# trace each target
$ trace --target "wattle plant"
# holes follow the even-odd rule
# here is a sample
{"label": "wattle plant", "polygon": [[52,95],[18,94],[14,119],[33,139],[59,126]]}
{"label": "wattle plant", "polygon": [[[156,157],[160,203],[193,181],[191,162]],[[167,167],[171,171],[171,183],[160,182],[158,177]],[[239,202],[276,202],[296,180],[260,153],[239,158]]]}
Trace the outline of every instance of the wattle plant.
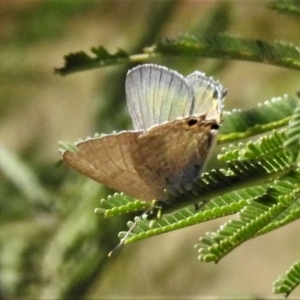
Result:
{"label": "wattle plant", "polygon": [[[286,225],[298,219],[300,215],[300,170],[299,165],[300,141],[300,107],[299,100],[288,96],[274,98],[248,110],[239,110],[224,112],[223,123],[218,138],[218,144],[224,145],[218,158],[223,164],[223,168],[210,170],[201,175],[190,191],[184,191],[172,198],[172,205],[167,207],[162,217],[154,223],[141,219],[126,238],[125,244],[229,215],[235,215],[234,219],[222,225],[218,231],[207,233],[195,247],[200,261],[209,262],[216,262],[246,241]],[[129,54],[122,50],[110,55],[103,47],[92,48],[92,56],[83,52],[67,55],[65,66],[56,70],[60,75],[116,64],[151,62],[152,59],[174,56],[185,57],[204,57],[234,59],[264,63],[296,70],[300,70],[300,52],[298,47],[282,42],[271,43],[260,40],[251,40],[221,34],[209,37],[185,35],[174,39],[164,39],[147,48],[141,53]],[[117,193],[101,201],[96,213],[109,217],[115,217],[123,214],[134,213],[139,216],[152,205]],[[295,264],[274,283],[274,292],[289,294],[300,282],[300,261]],[[272,3],[273,8],[284,11],[292,10],[296,14],[300,13],[300,4],[290,1],[276,1]],[[200,210],[195,210],[195,204],[203,204]],[[119,238],[123,239],[127,232],[121,232]],[[128,222],[129,229],[134,222]],[[62,144],[64,149],[69,146]]]}

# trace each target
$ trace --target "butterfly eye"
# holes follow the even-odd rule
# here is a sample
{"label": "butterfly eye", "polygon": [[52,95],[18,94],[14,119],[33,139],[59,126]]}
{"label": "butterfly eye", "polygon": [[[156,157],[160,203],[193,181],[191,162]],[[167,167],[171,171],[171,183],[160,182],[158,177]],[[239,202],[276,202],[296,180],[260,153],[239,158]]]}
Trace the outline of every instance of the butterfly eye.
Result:
{"label": "butterfly eye", "polygon": [[215,123],[211,125],[211,130],[218,130],[219,129],[219,125],[216,123]]}
{"label": "butterfly eye", "polygon": [[192,126],[196,124],[197,124],[198,120],[197,122],[197,119],[189,119],[187,124],[189,125],[187,126]]}

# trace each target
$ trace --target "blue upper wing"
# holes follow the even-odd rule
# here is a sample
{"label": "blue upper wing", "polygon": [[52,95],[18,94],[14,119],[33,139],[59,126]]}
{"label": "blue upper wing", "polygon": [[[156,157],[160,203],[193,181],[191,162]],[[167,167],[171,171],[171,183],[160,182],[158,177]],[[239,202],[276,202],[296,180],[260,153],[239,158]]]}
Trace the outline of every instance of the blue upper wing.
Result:
{"label": "blue upper wing", "polygon": [[220,122],[223,105],[223,102],[226,95],[227,91],[218,81],[216,81],[211,77],[207,77],[203,72],[195,71],[186,78],[189,85],[192,88],[194,96],[194,102],[192,106],[191,115],[197,115],[206,114],[206,119],[215,119]]}
{"label": "blue upper wing", "polygon": [[193,92],[187,83],[186,78],[177,72],[164,67],[151,64],[145,64],[132,69],[127,73],[126,82],[126,93],[128,109],[132,119],[135,130],[146,130],[155,125],[160,124],[166,121],[171,121],[179,117],[188,117],[191,113],[192,105],[194,102]]}

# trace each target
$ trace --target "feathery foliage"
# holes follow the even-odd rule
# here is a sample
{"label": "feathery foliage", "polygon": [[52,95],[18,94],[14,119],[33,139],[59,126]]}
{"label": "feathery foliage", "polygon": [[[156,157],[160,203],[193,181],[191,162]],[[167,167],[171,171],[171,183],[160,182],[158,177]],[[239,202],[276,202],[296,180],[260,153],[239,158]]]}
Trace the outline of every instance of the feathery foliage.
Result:
{"label": "feathery foliage", "polygon": [[279,294],[283,293],[287,296],[299,285],[300,279],[300,262],[297,262],[288,270],[284,276],[280,276],[274,283],[274,287],[273,288],[274,292]]}
{"label": "feathery foliage", "polygon": [[148,61],[155,58],[160,58],[172,56],[191,57],[222,58],[257,62],[299,70],[300,70],[300,52],[297,46],[283,42],[277,42],[271,43],[261,40],[251,40],[233,36],[226,34],[219,34],[212,37],[203,37],[188,35],[184,35],[174,39],[162,39],[155,44],[144,49],[142,53],[130,55],[123,50],[119,50],[116,54],[110,54],[102,47],[90,49],[95,56],[91,56],[83,52],[73,53],[65,56],[65,66],[61,68],[55,69],[58,74],[65,75],[80,71],[93,69],[99,67],[124,63],[135,63]]}
{"label": "feathery foliage", "polygon": [[[269,118],[269,134],[261,137],[257,140],[244,143],[233,144],[223,148],[218,158],[226,164],[226,168],[215,170],[202,174],[198,181],[193,186],[192,191],[186,191],[171,198],[169,205],[160,207],[166,214],[154,223],[146,220],[140,220],[136,223],[129,222],[130,233],[122,232],[118,235],[126,244],[153,236],[229,215],[238,213],[239,218],[226,223],[217,232],[207,233],[206,237],[200,238],[200,243],[195,246],[199,253],[199,260],[206,262],[218,261],[237,247],[248,240],[267,233],[299,219],[300,215],[300,170],[292,157],[294,153],[299,153],[299,125],[299,101],[285,97],[274,101],[267,101],[260,108],[266,108],[267,113],[260,115],[257,127],[261,127]],[[144,211],[149,205],[123,196],[116,194],[101,202],[101,213],[108,217],[123,213]],[[232,114],[227,114],[228,127],[221,136],[221,142],[226,139],[226,132],[233,132],[237,129],[243,128],[248,132],[251,124],[245,125],[246,116],[257,113],[255,108],[248,111],[236,111]],[[285,292],[289,294],[299,282],[299,278],[294,276],[294,281],[288,285],[289,279],[296,271],[290,271],[283,279],[276,282],[276,292]],[[200,211],[195,210],[194,206],[186,205],[201,203],[202,207]],[[275,112],[270,121],[270,111]],[[291,116],[292,109],[295,109],[295,114]],[[252,130],[252,135],[256,134],[257,130]],[[277,131],[271,124],[276,124]],[[287,127],[287,120],[291,120]],[[282,125],[280,131],[278,124]],[[248,120],[253,120],[250,116]],[[235,139],[239,140],[240,136]]]}
{"label": "feathery foliage", "polygon": [[[134,226],[130,232],[119,232],[119,238],[127,244],[226,216],[233,216],[215,232],[209,232],[195,244],[195,254],[201,262],[217,262],[248,240],[261,236],[298,220],[300,215],[300,171],[299,166],[300,154],[300,107],[299,100],[287,95],[280,97],[273,98],[247,110],[232,110],[223,114],[223,120],[217,143],[223,147],[218,156],[218,166],[201,175],[191,189],[171,196],[168,204],[143,202],[120,193],[104,197],[107,190],[96,183],[62,173],[63,168],[56,168],[54,172],[59,177],[51,176],[49,166],[31,166],[26,160],[30,155],[35,157],[35,148],[26,150],[25,154],[17,155],[4,147],[0,147],[1,193],[3,199],[0,212],[2,229],[0,236],[0,257],[1,271],[0,298],[78,298],[82,297],[104,265],[108,253],[117,243],[116,230],[123,228],[129,214],[143,217],[136,222],[128,222],[128,228]],[[206,58],[217,59],[217,70],[222,69],[230,60],[247,61],[299,71],[300,67],[300,56],[299,45],[279,37],[277,41],[264,40],[259,37],[250,39],[223,33],[231,29],[230,6],[228,2],[220,4],[205,27],[201,22],[187,34],[163,38],[159,37],[174,12],[176,1],[163,1],[161,11],[152,10],[148,21],[152,25],[145,29],[135,46],[132,37],[128,46],[131,50],[109,51],[111,45],[92,47],[90,53],[80,51],[66,55],[64,65],[54,71],[58,74],[63,75],[110,66],[123,65],[123,72],[131,64],[159,61],[163,64],[176,61],[184,62],[186,70],[193,71],[195,60]],[[30,18],[30,22],[22,28],[30,28],[30,35],[19,32],[24,42],[43,41],[49,37],[63,34],[63,22],[57,22],[57,15],[61,21],[69,15],[83,17],[83,12],[90,8],[101,11],[93,1],[88,4],[74,4],[68,0],[63,6],[47,3],[45,7],[37,5]],[[274,292],[288,295],[300,284],[300,268],[298,260],[281,276],[274,282]],[[120,102],[125,73],[113,79],[110,100],[102,106],[104,117],[111,119],[107,112],[114,110]],[[300,6],[298,0],[274,0],[268,6],[280,13],[300,15]],[[48,34],[40,22],[46,18],[52,25]],[[151,220],[144,219],[146,211],[154,212],[159,218]],[[72,150],[74,145],[62,143],[62,148]],[[5,98],[1,107],[2,115],[7,107]],[[103,1],[103,11],[107,11],[109,1]],[[111,218],[109,226],[102,217]],[[93,209],[102,216],[91,213]],[[130,35],[136,36],[131,27]],[[99,208],[95,208],[102,197]],[[115,118],[116,128],[120,125]],[[114,108],[103,109],[105,105]],[[285,93],[294,94],[293,90]]]}
{"label": "feathery foliage", "polygon": [[300,15],[300,5],[299,1],[295,0],[277,0],[275,1],[271,1],[269,5],[270,7],[271,8],[272,8],[279,11],[279,12],[284,13],[293,14],[299,17]]}
{"label": "feathery foliage", "polygon": [[[202,174],[190,190],[170,196],[168,204],[155,204],[152,208],[164,214],[154,223],[141,219],[136,222],[128,222],[130,232],[122,232],[118,235],[125,244],[236,213],[239,218],[228,222],[215,233],[207,233],[196,246],[201,262],[218,261],[237,247],[248,240],[267,233],[298,219],[299,213],[300,170],[297,165],[300,151],[300,108],[299,101],[286,95],[265,102],[257,107],[246,110],[236,110],[224,113],[223,122],[218,139],[218,144],[233,143],[224,147],[218,158],[226,166]],[[171,39],[161,39],[141,53],[129,54],[122,50],[114,54],[110,54],[101,47],[97,51],[93,48],[94,58],[82,53],[67,55],[65,66],[55,71],[63,75],[74,72],[112,64],[134,62],[144,62],[153,59],[173,56],[186,57],[204,57],[252,61],[296,70],[300,69],[300,52],[297,46],[284,42],[270,42],[259,40],[251,40],[224,34],[218,34],[213,36],[202,36],[184,35]],[[152,206],[122,194],[115,194],[102,201],[96,212],[107,217],[130,213],[141,214]],[[299,284],[298,263],[286,276],[276,282],[275,292],[288,294]],[[285,1],[274,1],[271,5],[273,9],[296,11],[297,4]],[[246,143],[238,142],[247,138],[253,140]],[[255,136],[265,134],[257,140]],[[194,208],[201,205],[200,211]],[[289,279],[293,276],[294,280]]]}

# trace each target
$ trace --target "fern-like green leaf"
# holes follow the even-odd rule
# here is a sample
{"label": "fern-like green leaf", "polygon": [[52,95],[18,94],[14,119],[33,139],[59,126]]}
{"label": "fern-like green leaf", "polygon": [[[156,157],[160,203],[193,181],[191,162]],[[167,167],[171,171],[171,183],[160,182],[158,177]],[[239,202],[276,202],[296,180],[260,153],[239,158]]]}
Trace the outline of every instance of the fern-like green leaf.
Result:
{"label": "fern-like green leaf", "polygon": [[[242,209],[240,213],[240,220],[232,220],[225,224],[215,233],[207,233],[207,237],[200,239],[200,243],[195,246],[198,250],[199,254],[199,259],[206,262],[213,261],[218,261],[223,257],[242,243],[255,235],[258,230],[268,224],[272,219],[273,214],[272,207],[264,204],[253,201],[251,204]],[[271,203],[273,199],[269,197],[269,195],[264,194],[256,200],[260,200],[260,202]]]}
{"label": "fern-like green leaf", "polygon": [[218,58],[228,58],[237,60],[252,61],[266,63],[273,65],[299,70],[300,68],[300,52],[297,46],[281,42],[268,43],[268,42],[260,40],[251,40],[237,37],[225,34],[220,34],[212,37],[200,37],[188,35],[184,35],[173,39],[162,39],[154,46],[148,49],[148,53],[153,55],[168,56],[186,56]]}
{"label": "fern-like green leaf", "polygon": [[65,56],[65,64],[63,67],[55,69],[55,72],[61,75],[65,75],[76,72],[93,69],[94,68],[98,68],[114,64],[118,64],[127,62],[129,60],[128,55],[124,50],[120,50],[113,54],[111,54],[104,48],[102,46],[98,47],[91,48],[92,56],[82,51],[75,53],[71,53]]}
{"label": "fern-like green leaf", "polygon": [[293,14],[299,16],[300,16],[300,4],[298,0],[278,0],[274,1],[271,1],[269,5],[270,7],[283,13]]}
{"label": "fern-like green leaf", "polygon": [[231,145],[227,148],[223,147],[220,154],[218,155],[218,159],[222,161],[227,162],[238,160],[238,161],[255,159],[256,160],[263,158],[270,155],[270,154],[275,155],[281,156],[286,154],[287,148],[283,146],[287,139],[286,135],[284,131],[278,132],[280,131],[275,131],[270,135],[261,137],[258,142],[254,142],[250,141],[246,144],[240,143],[237,145]]}
{"label": "fern-like green leaf", "polygon": [[280,276],[273,284],[273,289],[275,293],[280,294],[284,293],[287,297],[300,283],[300,262],[297,262],[288,270],[284,276]]}
{"label": "fern-like green leaf", "polygon": [[288,138],[285,144],[285,147],[290,150],[292,154],[291,157],[291,162],[295,162],[299,161],[300,157],[300,109],[300,105],[299,103],[297,107],[295,110],[292,118],[289,124],[286,134]]}
{"label": "fern-like green leaf", "polygon": [[277,195],[278,203],[282,205],[284,208],[269,224],[262,229],[258,231],[257,235],[261,235],[299,219],[300,215],[300,174],[299,170],[297,171],[292,171],[285,176],[283,176],[280,180],[276,180],[272,186],[274,191]]}
{"label": "fern-like green leaf", "polygon": [[138,200],[136,200],[129,196],[122,193],[114,193],[116,194],[110,196],[109,195],[107,199],[102,199],[100,202],[100,208],[95,208],[95,213],[99,214],[103,214],[105,218],[113,217],[124,214],[136,212],[143,212],[150,208],[151,207],[151,203],[147,202],[143,202]]}
{"label": "fern-like green leaf", "polygon": [[220,133],[218,136],[218,143],[225,143],[249,137],[286,126],[293,116],[294,110],[299,103],[299,100],[293,99],[292,97],[285,95],[285,96],[272,99],[261,104],[256,107],[244,111],[234,110],[231,112],[226,112],[223,116],[223,123],[220,129]]}
{"label": "fern-like green leaf", "polygon": [[[199,252],[199,259],[202,261],[217,261],[227,254],[242,243],[257,236],[275,229],[287,223],[287,217],[291,222],[299,218],[299,214],[300,204],[299,200],[300,192],[300,173],[293,170],[289,176],[297,179],[298,185],[288,188],[286,187],[289,183],[286,176],[285,181],[278,181],[268,189],[266,193],[257,198],[242,209],[239,214],[239,220],[232,220],[222,226],[220,230],[216,233],[208,233],[208,236],[200,239],[200,243],[195,246]],[[292,219],[289,217],[293,215]]]}
{"label": "fern-like green leaf", "polygon": [[65,75],[80,71],[103,67],[105,66],[131,62],[135,63],[147,61],[152,58],[159,57],[179,56],[194,57],[225,58],[230,59],[259,62],[299,70],[300,68],[300,52],[297,46],[281,42],[270,43],[260,40],[250,40],[224,34],[219,34],[210,37],[204,36],[196,36],[186,35],[180,36],[174,39],[162,39],[155,44],[149,47],[144,49],[142,53],[130,55],[124,51],[120,50],[114,54],[108,53],[106,49],[101,46],[92,48],[93,56],[83,52],[72,53],[65,56],[65,65],[55,70],[57,74]]}
{"label": "fern-like green leaf", "polygon": [[[190,226],[236,213],[242,209],[249,201],[265,192],[266,188],[267,187],[259,186],[260,187],[248,188],[218,196],[204,206],[202,211],[197,211],[194,206],[189,206],[176,211],[171,214],[167,214],[162,217],[162,219],[157,220],[154,225],[150,222],[145,220],[139,222],[134,229],[125,242],[126,244],[140,240],[149,237]],[[118,237],[123,238],[127,233],[125,232],[121,232]],[[133,221],[128,223],[129,228],[133,225]]]}

